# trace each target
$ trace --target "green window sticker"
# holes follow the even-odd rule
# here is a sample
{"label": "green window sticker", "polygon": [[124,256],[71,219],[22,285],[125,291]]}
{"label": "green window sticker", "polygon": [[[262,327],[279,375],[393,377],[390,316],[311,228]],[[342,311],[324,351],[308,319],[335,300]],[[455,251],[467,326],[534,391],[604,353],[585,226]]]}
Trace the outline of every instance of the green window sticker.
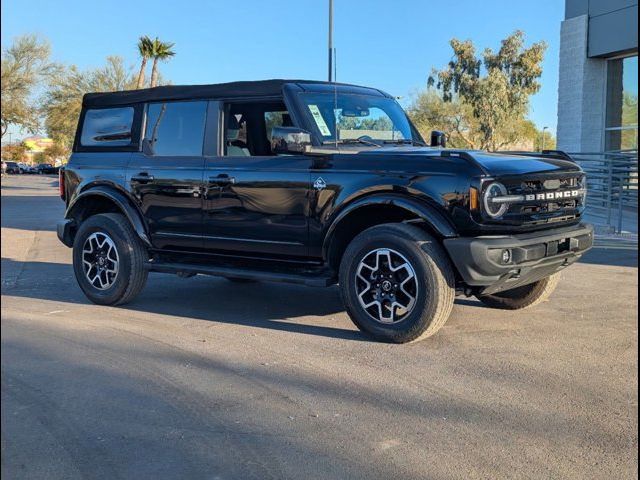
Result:
{"label": "green window sticker", "polygon": [[317,105],[310,104],[308,107],[320,131],[323,136],[330,137],[331,133]]}

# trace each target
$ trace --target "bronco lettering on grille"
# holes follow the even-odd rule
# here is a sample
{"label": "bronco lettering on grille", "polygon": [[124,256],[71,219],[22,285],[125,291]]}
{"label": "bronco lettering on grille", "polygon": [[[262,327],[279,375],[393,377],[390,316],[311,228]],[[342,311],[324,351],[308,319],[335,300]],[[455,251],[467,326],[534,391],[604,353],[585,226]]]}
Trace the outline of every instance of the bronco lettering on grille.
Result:
{"label": "bronco lettering on grille", "polygon": [[581,190],[570,190],[562,192],[552,192],[533,194],[529,194],[525,195],[525,201],[547,200],[551,200],[568,198],[572,198],[580,196]]}

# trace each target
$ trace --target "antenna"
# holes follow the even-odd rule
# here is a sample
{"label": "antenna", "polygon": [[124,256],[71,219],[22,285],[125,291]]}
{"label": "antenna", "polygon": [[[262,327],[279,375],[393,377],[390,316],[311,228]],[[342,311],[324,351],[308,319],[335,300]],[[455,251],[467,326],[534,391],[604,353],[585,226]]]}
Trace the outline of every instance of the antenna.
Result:
{"label": "antenna", "polygon": [[338,149],[338,130],[337,107],[337,86],[336,82],[337,76],[337,57],[336,50],[333,46],[333,0],[329,0],[328,44],[328,81],[334,83],[334,136],[335,148]]}
{"label": "antenna", "polygon": [[333,0],[329,0],[329,24],[328,29],[329,27],[328,34],[328,81],[331,82],[332,78],[333,69],[332,65],[333,43]]}
{"label": "antenna", "polygon": [[335,47],[333,50],[334,62],[333,78],[334,88],[334,121],[335,123],[334,128],[335,136],[334,134],[335,140],[335,146],[338,150],[338,125],[337,108],[338,104],[337,97],[337,55]]}

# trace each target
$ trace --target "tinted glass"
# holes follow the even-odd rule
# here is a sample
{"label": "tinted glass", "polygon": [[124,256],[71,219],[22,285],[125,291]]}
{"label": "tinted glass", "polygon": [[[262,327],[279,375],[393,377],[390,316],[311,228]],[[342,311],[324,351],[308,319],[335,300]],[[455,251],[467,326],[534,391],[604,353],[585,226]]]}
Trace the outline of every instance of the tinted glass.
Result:
{"label": "tinted glass", "polygon": [[396,101],[385,97],[350,94],[340,94],[310,93],[301,95],[310,124],[320,133],[324,143],[343,142],[349,142],[363,137],[370,141],[381,143],[387,142],[410,141],[412,137],[411,128],[405,113]]}
{"label": "tinted glass", "polygon": [[201,156],[203,147],[207,102],[199,101],[195,102],[173,102],[149,104],[148,108],[145,138],[152,153],[157,156]]}
{"label": "tinted glass", "polygon": [[94,109],[87,110],[85,114],[81,137],[81,144],[84,146],[128,146],[131,142],[131,131],[134,114],[134,110],[131,106],[122,108]]}
{"label": "tinted glass", "polygon": [[291,120],[289,115],[287,111],[270,111],[264,113],[265,126],[267,139],[271,141],[272,130],[274,127],[287,126],[292,126]]}
{"label": "tinted glass", "polygon": [[605,148],[609,151],[618,151],[637,150],[638,142],[638,56],[609,61],[607,67],[606,127]]}

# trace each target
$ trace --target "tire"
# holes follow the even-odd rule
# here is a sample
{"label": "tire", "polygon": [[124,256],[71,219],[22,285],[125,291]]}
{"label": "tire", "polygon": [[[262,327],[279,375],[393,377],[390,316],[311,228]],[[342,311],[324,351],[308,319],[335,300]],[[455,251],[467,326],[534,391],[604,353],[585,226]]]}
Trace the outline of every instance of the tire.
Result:
{"label": "tire", "polygon": [[[73,266],[77,282],[89,300],[99,305],[118,305],[128,303],[139,294],[146,282],[149,273],[144,266],[149,254],[125,216],[121,214],[107,213],[91,216],[82,223],[74,239],[73,252]],[[105,270],[98,275],[97,267],[104,265]],[[90,269],[85,261],[96,264]],[[117,259],[117,266],[114,267],[113,259]],[[99,262],[99,256],[103,257],[104,262]],[[106,252],[106,255],[99,255],[100,251]],[[93,277],[94,281],[90,281],[89,277]],[[109,273],[115,269],[115,274]]]}
{"label": "tire", "polygon": [[[454,270],[444,250],[436,240],[418,227],[399,223],[374,226],[357,235],[348,246],[342,258],[339,274],[340,289],[348,314],[357,327],[377,340],[394,343],[407,343],[421,340],[435,334],[444,324],[452,311],[455,294]],[[376,300],[380,305],[375,304],[367,309],[365,306]],[[408,308],[394,307],[395,301]],[[415,294],[413,304],[408,300],[411,294]],[[376,271],[372,266],[376,264],[383,266]],[[385,263],[394,265],[391,269],[384,267]],[[385,290],[390,281],[392,290]],[[410,276],[412,271],[415,278],[415,284]]]}
{"label": "tire", "polygon": [[514,289],[490,295],[480,295],[476,297],[486,305],[492,308],[508,310],[518,310],[533,307],[547,300],[557,287],[560,279],[560,272],[531,284],[518,287]]}

